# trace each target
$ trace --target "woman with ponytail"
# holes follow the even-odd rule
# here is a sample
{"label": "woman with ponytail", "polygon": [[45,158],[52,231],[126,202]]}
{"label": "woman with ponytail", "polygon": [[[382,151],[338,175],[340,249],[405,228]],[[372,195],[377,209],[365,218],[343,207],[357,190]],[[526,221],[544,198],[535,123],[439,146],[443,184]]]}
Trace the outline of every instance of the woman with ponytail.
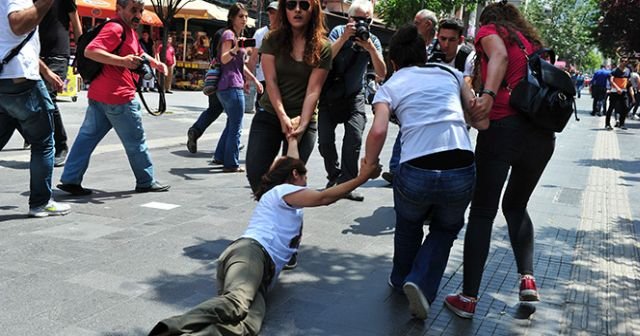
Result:
{"label": "woman with ponytail", "polygon": [[360,173],[356,178],[322,191],[307,188],[307,171],[303,162],[298,158],[298,144],[295,136],[289,136],[287,157],[278,158],[262,178],[261,183],[254,195],[258,202],[245,233],[226,248],[218,259],[217,280],[218,296],[203,303],[185,314],[166,319],[157,324],[149,334],[166,336],[175,335],[256,335],[260,330],[266,309],[265,296],[269,288],[273,285],[284,266],[298,249],[302,237],[303,208],[329,205],[361,185],[371,178],[375,179],[380,173],[380,168],[377,163],[372,164],[361,162]]}
{"label": "woman with ponytail", "polygon": [[519,300],[524,301],[538,301],[539,297],[533,273],[533,256],[534,236],[533,223],[527,211],[528,201],[553,153],[555,145],[554,132],[538,128],[509,105],[510,92],[525,75],[527,64],[526,56],[541,47],[540,36],[514,5],[502,1],[486,5],[479,19],[481,26],[476,35],[475,47],[477,53],[474,78],[476,92],[480,93],[473,108],[483,113],[488,113],[490,121],[489,129],[478,133],[475,150],[476,156],[477,182],[471,204],[464,245],[464,264],[462,293],[448,295],[445,299],[446,306],[461,318],[472,318],[476,307],[482,277],[490,246],[492,226],[497,213],[505,181],[506,185],[501,208],[506,221],[519,276]]}

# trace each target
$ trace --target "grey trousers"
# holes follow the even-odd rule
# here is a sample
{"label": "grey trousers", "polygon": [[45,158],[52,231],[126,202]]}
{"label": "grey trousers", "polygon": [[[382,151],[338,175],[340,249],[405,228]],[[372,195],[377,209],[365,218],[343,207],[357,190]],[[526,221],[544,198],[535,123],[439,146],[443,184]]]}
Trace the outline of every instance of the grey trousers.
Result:
{"label": "grey trousers", "polygon": [[177,335],[206,336],[258,335],[265,315],[266,308],[265,297],[267,287],[274,273],[274,265],[271,259],[262,246],[255,240],[248,238],[240,238],[232,243],[219,257],[217,274],[218,290],[218,296],[204,302],[185,314],[166,319],[158,323],[148,335],[169,336]]}

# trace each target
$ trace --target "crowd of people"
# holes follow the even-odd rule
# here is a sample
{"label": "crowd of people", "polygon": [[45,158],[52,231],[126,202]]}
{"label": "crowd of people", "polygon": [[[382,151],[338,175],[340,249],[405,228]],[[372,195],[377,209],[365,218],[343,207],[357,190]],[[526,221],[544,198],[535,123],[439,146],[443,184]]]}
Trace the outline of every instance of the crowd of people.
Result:
{"label": "crowd of people", "polygon": [[[302,237],[303,208],[327,205],[341,199],[363,201],[364,197],[354,189],[382,173],[379,159],[391,121],[399,125],[389,171],[382,175],[392,184],[396,218],[392,267],[388,281],[390,288],[407,296],[412,316],[425,320],[437,294],[452,246],[465,223],[464,212],[470,207],[464,244],[464,271],[462,292],[448,295],[443,303],[458,316],[471,319],[478,303],[480,285],[490,246],[492,226],[500,206],[506,221],[520,279],[519,301],[539,301],[533,268],[534,226],[526,207],[555,149],[555,133],[536,126],[509,105],[510,90],[523,78],[528,54],[544,46],[538,32],[513,5],[503,1],[486,5],[479,18],[480,24],[473,46],[465,43],[464,26],[458,19],[446,17],[441,20],[427,8],[416,13],[414,22],[398,29],[389,43],[389,70],[385,64],[379,39],[363,27],[371,24],[374,9],[368,0],[356,0],[349,6],[347,23],[326,31],[320,0],[279,0],[268,4],[270,25],[256,34],[256,48],[248,59],[244,33],[248,13],[241,3],[231,5],[226,27],[215,34],[212,44],[222,68],[216,94],[209,96],[208,107],[187,131],[187,146],[190,153],[197,152],[197,139],[224,110],[228,118],[211,161],[228,173],[245,172],[257,204],[245,233],[223,252],[218,260],[218,295],[182,315],[163,320],[154,327],[150,335],[256,335],[260,330],[266,310],[265,297],[283,269],[294,260]],[[82,124],[66,160],[58,188],[77,197],[93,193],[81,184],[94,148],[113,127],[123,145],[135,178],[135,192],[162,192],[170,189],[156,180],[135,93],[138,76],[134,71],[146,57],[155,70],[166,75],[170,67],[149,53],[148,34],[139,40],[136,32],[144,6],[144,0],[117,0],[117,15],[86,48],[85,56],[104,65],[88,91],[89,104]],[[45,16],[64,1],[46,0],[12,0],[0,3],[0,25],[11,33],[0,36],[0,55],[13,49],[19,57],[9,59],[0,71],[0,148],[4,147],[16,127],[32,145],[29,216],[38,217],[69,214],[70,206],[52,200],[51,179],[56,153],[67,150],[63,128],[56,123],[55,92],[62,84],[55,65],[59,56],[42,56],[37,31]],[[638,74],[627,67],[627,59],[622,57],[614,71],[600,70],[592,78],[593,114],[607,112],[606,127],[610,129],[611,109],[618,114],[616,126],[623,129],[630,102],[637,108]],[[246,89],[251,81],[260,95],[250,127],[245,167],[240,166],[240,146]],[[317,142],[327,175],[326,189],[307,188],[307,163]],[[363,135],[367,121],[364,104],[366,68],[372,67],[378,83],[387,78],[373,98],[374,119],[367,137]],[[345,128],[340,159],[335,146],[335,130],[341,123]],[[470,126],[479,131],[474,149],[469,132]],[[74,6],[54,9],[73,14]]]}
{"label": "crowd of people", "polygon": [[[592,76],[589,88],[593,101],[591,116],[605,116],[605,122],[604,126],[606,130],[611,130],[615,127],[623,130],[627,129],[625,122],[627,118],[633,119],[640,118],[637,112],[640,105],[640,96],[638,96],[640,88],[640,62],[631,63],[628,57],[619,57],[617,64],[613,64],[609,66],[603,64]],[[615,124],[611,127],[611,119],[613,115]]]}

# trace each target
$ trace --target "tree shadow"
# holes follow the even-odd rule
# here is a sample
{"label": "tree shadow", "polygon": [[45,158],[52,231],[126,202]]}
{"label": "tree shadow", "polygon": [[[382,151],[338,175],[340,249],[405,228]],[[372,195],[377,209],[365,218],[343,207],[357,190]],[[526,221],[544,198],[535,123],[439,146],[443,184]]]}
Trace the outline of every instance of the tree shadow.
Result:
{"label": "tree shadow", "polygon": [[203,180],[200,178],[191,177],[193,175],[208,175],[215,172],[216,169],[220,170],[223,166],[206,166],[208,167],[186,168],[170,168],[169,173],[173,175],[181,177],[185,180]]}
{"label": "tree shadow", "polygon": [[202,151],[200,150],[196,153],[192,153],[187,150],[179,150],[170,152],[173,156],[174,155],[187,158],[211,158],[213,154],[213,152],[209,151]]}
{"label": "tree shadow", "polygon": [[632,174],[640,174],[640,160],[632,160],[610,159],[584,159],[576,161],[580,166],[596,167],[612,169],[622,172]]}
{"label": "tree shadow", "polygon": [[375,210],[371,216],[365,217],[359,217],[354,220],[359,224],[351,224],[350,228],[342,230],[342,234],[352,234],[370,236],[390,235],[394,233],[395,225],[395,212],[393,207],[380,207]]}

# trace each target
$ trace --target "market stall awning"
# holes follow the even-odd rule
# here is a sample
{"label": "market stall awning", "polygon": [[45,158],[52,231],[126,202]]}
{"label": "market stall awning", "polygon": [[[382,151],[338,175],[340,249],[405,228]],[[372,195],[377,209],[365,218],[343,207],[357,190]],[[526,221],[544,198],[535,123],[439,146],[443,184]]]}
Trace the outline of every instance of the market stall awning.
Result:
{"label": "market stall awning", "polygon": [[[77,0],[76,3],[79,16],[83,16],[101,18],[110,18],[116,15],[116,0]],[[153,10],[145,10],[142,15],[141,23],[146,25],[157,26],[162,26],[163,24]]]}
{"label": "market stall awning", "polygon": [[[227,21],[228,10],[226,8],[201,0],[194,0],[187,2],[189,0],[184,0],[180,10],[175,14],[174,18],[191,19],[213,19],[223,21]],[[154,11],[152,0],[145,0],[145,7],[147,10]],[[255,26],[255,19],[249,18],[247,25],[251,27]]]}

